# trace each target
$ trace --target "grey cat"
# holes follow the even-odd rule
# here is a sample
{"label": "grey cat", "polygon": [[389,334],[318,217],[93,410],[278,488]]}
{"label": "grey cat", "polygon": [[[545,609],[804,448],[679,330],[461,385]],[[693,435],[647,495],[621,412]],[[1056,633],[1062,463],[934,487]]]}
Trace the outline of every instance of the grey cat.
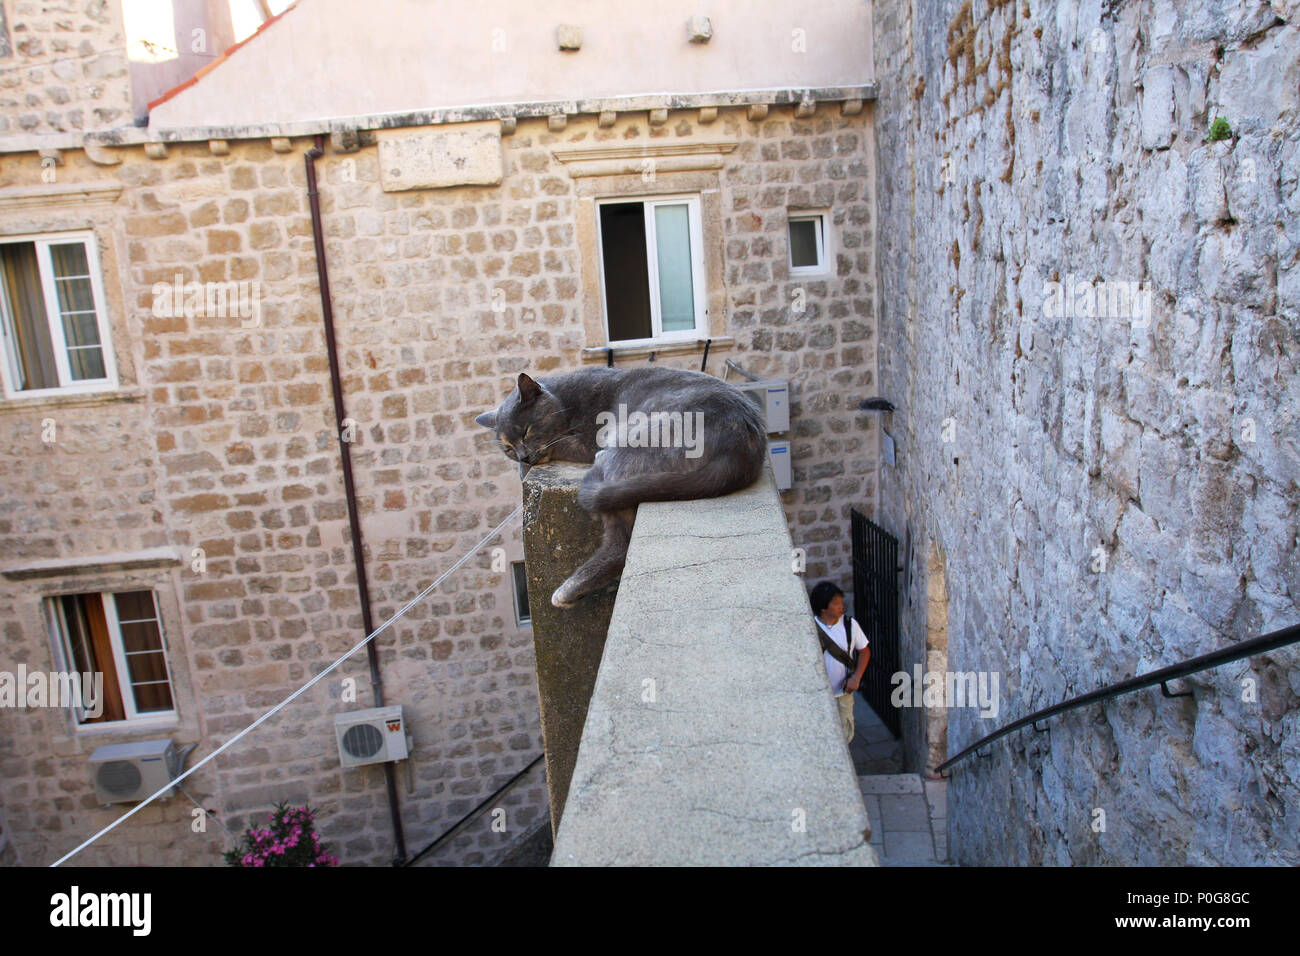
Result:
{"label": "grey cat", "polygon": [[563,609],[621,576],[639,502],[719,497],[750,486],[761,474],[766,447],[765,425],[756,405],[735,388],[704,373],[650,366],[630,369],[590,368],[536,380],[521,372],[515,389],[497,409],[478,415],[476,422],[492,430],[506,456],[519,462],[521,479],[533,465],[562,461],[593,464],[580,484],[579,504],[603,520],[604,536],[600,548],[553,593],[550,603]]}

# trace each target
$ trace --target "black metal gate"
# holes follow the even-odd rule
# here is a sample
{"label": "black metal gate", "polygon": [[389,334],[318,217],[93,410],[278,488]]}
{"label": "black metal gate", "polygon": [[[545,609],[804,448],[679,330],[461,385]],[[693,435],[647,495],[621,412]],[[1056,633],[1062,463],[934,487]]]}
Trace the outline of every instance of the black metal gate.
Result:
{"label": "black metal gate", "polygon": [[899,711],[891,704],[892,676],[900,670],[899,619],[897,578],[898,564],[898,540],[855,509],[851,515],[851,531],[854,601],[853,615],[868,638],[871,655],[861,690],[869,704],[897,739],[902,735]]}

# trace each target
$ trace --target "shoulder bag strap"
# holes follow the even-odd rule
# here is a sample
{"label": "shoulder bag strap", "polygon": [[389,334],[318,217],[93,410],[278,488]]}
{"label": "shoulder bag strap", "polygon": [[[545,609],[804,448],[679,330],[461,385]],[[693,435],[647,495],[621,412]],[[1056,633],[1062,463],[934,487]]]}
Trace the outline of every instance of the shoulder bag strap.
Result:
{"label": "shoulder bag strap", "polygon": [[815,618],[815,623],[822,649],[840,663],[847,667],[851,672],[856,669],[856,661],[827,634],[820,621]]}

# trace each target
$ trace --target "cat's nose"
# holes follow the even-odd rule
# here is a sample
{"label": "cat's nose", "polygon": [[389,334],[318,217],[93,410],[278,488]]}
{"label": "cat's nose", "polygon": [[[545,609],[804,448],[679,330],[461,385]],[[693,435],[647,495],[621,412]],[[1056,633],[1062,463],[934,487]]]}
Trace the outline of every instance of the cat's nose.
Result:
{"label": "cat's nose", "polygon": [[532,466],[531,463],[524,461],[519,461],[520,473],[520,478],[523,479]]}

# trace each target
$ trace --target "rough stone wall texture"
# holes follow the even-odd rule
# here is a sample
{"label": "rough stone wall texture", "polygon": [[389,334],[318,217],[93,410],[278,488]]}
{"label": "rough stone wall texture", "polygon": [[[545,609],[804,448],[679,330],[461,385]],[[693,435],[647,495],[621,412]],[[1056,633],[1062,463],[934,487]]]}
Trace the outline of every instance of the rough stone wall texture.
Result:
{"label": "rough stone wall texture", "polygon": [[[7,564],[174,546],[187,560],[181,568],[36,582],[0,581],[4,665],[54,666],[39,602],[50,591],[152,586],[159,595],[181,716],[180,726],[147,733],[74,734],[59,710],[0,711],[0,793],[13,839],[27,864],[47,863],[122,812],[96,806],[85,759],[98,745],[163,735],[198,744],[191,766],[359,640],[361,630],[320,314],[302,155],[311,141],[295,140],[286,154],[264,141],[231,142],[229,155],[213,156],[206,144],[174,145],[157,161],[128,146],[120,166],[100,166],[69,150],[57,184],[116,182],[124,188],[115,203],[0,210],[0,234],[93,229],[99,248],[123,390],[114,398],[0,406],[0,546]],[[609,130],[584,117],[553,134],[544,120],[524,121],[503,141],[505,178],[501,185],[385,194],[380,187],[376,147],[319,160],[326,241],[348,415],[357,422],[353,454],[375,621],[384,621],[512,511],[521,496],[516,473],[472,417],[500,401],[521,369],[544,374],[578,367],[586,341],[579,309],[581,277],[573,220],[574,182],[549,152],[557,144],[681,137],[694,132],[696,112],[671,113],[665,126],[648,128],[645,113],[624,116]],[[711,372],[732,356],[754,371],[793,379],[795,489],[784,497],[796,544],[809,551],[809,574],[847,574],[847,508],[872,505],[874,452],[855,404],[871,384],[874,361],[868,120],[825,106],[801,121],[787,108],[751,124],[742,109],[721,111],[709,135],[739,141],[717,175],[726,213],[715,241],[725,247],[728,329],[737,346],[710,355]],[[531,634],[515,625],[509,576],[492,568],[487,548],[378,640],[387,703],[403,703],[415,741],[413,760],[397,772],[409,849],[419,850],[541,751]],[[260,819],[275,799],[309,800],[321,810],[322,831],[347,863],[385,864],[393,852],[381,769],[341,770],[333,740],[332,714],[371,704],[364,654],[360,654],[191,779],[189,791],[235,830]],[[191,804],[182,797],[140,813],[78,858],[86,863],[211,864],[223,845],[219,827],[191,833]],[[835,276],[807,287],[807,310],[791,313],[785,226],[789,205],[829,206],[839,234]],[[244,329],[238,316],[155,316],[152,289],[181,280],[259,282],[260,325]],[[547,814],[544,783],[534,774],[509,802],[504,835],[486,818],[429,862],[489,862]],[[36,155],[5,161],[3,186],[42,184]],[[500,541],[507,561],[523,558],[517,525]],[[342,701],[342,678],[356,678],[357,702]],[[40,441],[46,418],[57,422],[58,441]],[[699,355],[660,358],[698,368]],[[190,564],[194,548],[204,549],[205,571]],[[504,312],[491,309],[496,289],[505,291]]]}
{"label": "rough stone wall texture", "polygon": [[8,36],[0,39],[0,133],[47,133],[106,129],[131,123],[131,89],[121,6],[117,0],[3,0],[3,14]]}
{"label": "rough stone wall texture", "polygon": [[[1300,128],[1300,9],[1293,1],[1081,3],[1075,0],[884,0],[877,9],[881,344],[882,389],[900,408],[884,425],[898,440],[899,465],[880,478],[884,519],[946,554],[949,669],[1000,673],[1003,705],[997,722],[953,709],[947,727],[950,754],[1008,720],[1084,691],[1297,622],[1300,585],[1297,515],[1300,303]],[[1051,734],[1016,734],[955,771],[949,790],[952,852],[961,863],[1070,864],[1300,863],[1300,718],[1297,650],[1293,648],[1200,674],[1187,682],[1194,696],[1168,700],[1149,690],[1053,720]],[[1149,322],[1079,308],[1064,316],[1048,304],[1049,281],[1142,282],[1153,290]],[[923,658],[926,576],[919,560],[906,619],[906,665]],[[1228,120],[1233,138],[1206,142],[1215,118]],[[909,757],[919,767],[923,735],[912,735]]]}

